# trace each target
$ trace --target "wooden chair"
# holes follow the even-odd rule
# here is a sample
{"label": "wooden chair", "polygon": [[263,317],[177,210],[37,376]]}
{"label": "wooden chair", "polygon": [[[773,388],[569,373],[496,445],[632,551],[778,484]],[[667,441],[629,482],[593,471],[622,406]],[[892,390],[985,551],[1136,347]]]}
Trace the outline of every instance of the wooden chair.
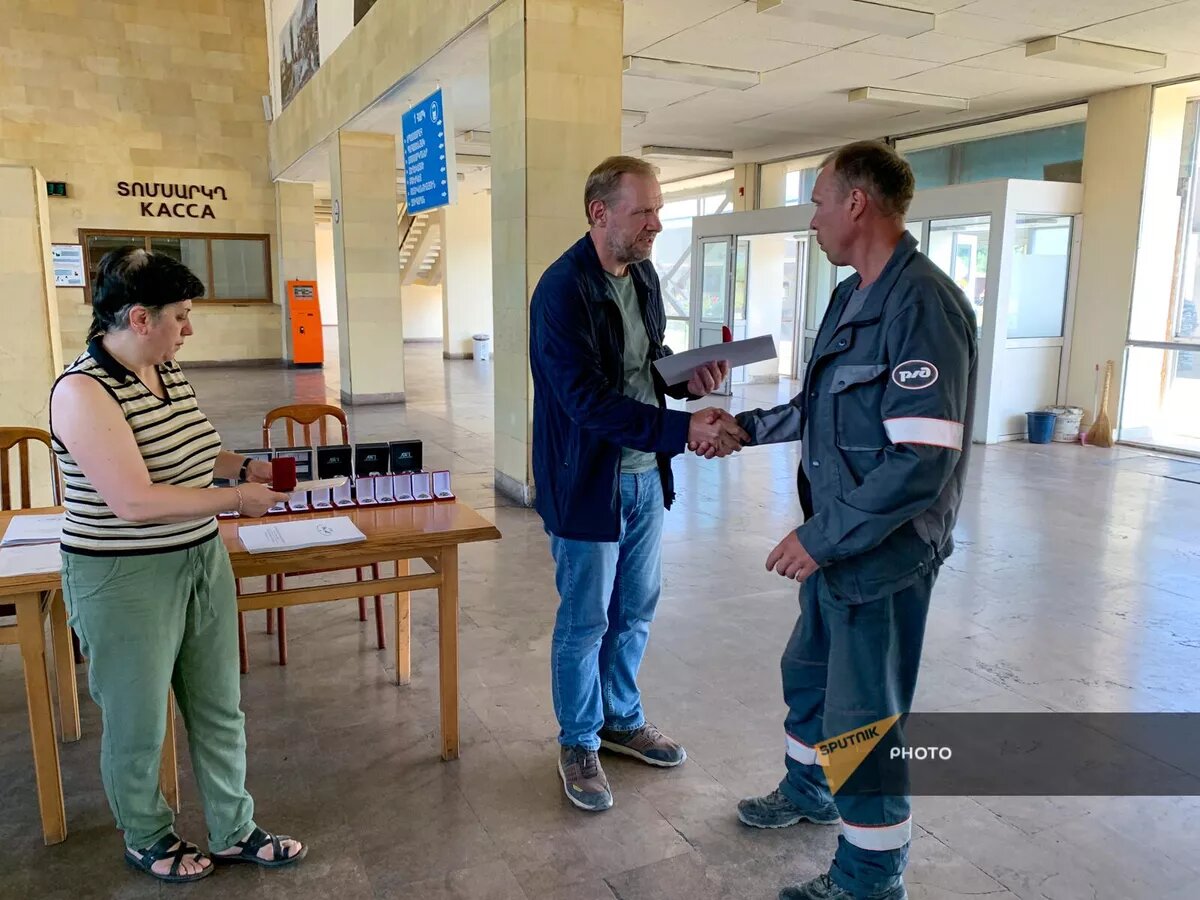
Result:
{"label": "wooden chair", "polygon": [[[41,429],[25,427],[0,427],[0,511],[12,510],[12,478],[10,458],[10,451],[15,447],[18,452],[18,473],[20,489],[18,510],[32,507],[30,472],[30,456],[29,443],[34,442],[44,443],[50,456],[53,479],[52,490],[54,505],[61,504],[61,491],[56,461],[51,446],[49,434]],[[0,620],[15,616],[15,604],[0,604]],[[15,635],[15,624],[0,625],[0,630],[12,629]]]}
{"label": "wooden chair", "polygon": [[[344,411],[337,406],[322,404],[294,404],[271,409],[264,418],[262,429],[262,444],[265,450],[273,447],[272,428],[276,422],[283,421],[286,429],[286,442],[282,447],[309,446],[329,445],[328,419],[333,418],[341,427],[341,443],[349,444],[348,421]],[[287,665],[286,619],[284,609],[266,610],[268,633],[276,632],[280,665]],[[378,649],[386,648],[382,595],[375,595],[374,601]],[[245,638],[244,617],[239,615],[239,640],[243,673],[248,672],[248,655]],[[285,575],[279,575],[268,579],[268,590],[283,590]],[[365,597],[359,597],[359,621],[367,621]],[[371,574],[374,579],[380,578],[378,564],[371,564]],[[359,582],[364,581],[363,568],[355,568],[356,577]],[[319,442],[313,442],[312,427],[317,426]],[[302,442],[297,442],[296,425],[302,429]]]}
{"label": "wooden chair", "polygon": [[[53,505],[61,505],[62,499],[61,475],[52,448],[50,435],[44,430],[28,427],[0,427],[0,510],[25,509],[33,507],[30,465],[30,444],[35,442],[45,445],[49,457],[51,476],[51,490]],[[57,676],[61,690],[68,679],[63,667],[74,665],[80,654],[78,640],[72,631],[70,653],[56,651]],[[11,468],[10,451],[15,447],[17,451],[17,477],[19,481],[18,506],[14,507],[12,494],[13,482]],[[16,624],[0,624],[0,644],[16,643]],[[0,621],[15,616],[15,604],[0,604]],[[64,720],[61,724],[63,734],[72,732],[71,723]],[[78,738],[80,727],[77,714],[73,729],[74,739]],[[61,717],[67,717],[67,705],[61,703]]]}
{"label": "wooden chair", "polygon": [[0,511],[12,510],[12,486],[10,476],[10,450],[16,447],[18,454],[18,467],[20,483],[19,505],[16,509],[26,509],[32,506],[30,474],[29,442],[39,442],[45,445],[50,461],[52,477],[52,496],[54,505],[60,505],[62,496],[61,481],[56,459],[53,453],[50,435],[44,430],[26,427],[0,427]]}

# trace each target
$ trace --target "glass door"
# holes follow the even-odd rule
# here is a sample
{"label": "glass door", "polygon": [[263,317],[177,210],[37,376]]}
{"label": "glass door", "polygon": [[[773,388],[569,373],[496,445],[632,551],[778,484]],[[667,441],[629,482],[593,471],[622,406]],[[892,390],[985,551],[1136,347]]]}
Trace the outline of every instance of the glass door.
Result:
{"label": "glass door", "polygon": [[975,310],[978,336],[982,337],[986,308],[985,288],[988,265],[991,219],[990,214],[948,219],[934,219],[929,224],[927,256],[960,287]]}
{"label": "glass door", "polygon": [[[734,241],[732,236],[703,238],[699,244],[700,277],[693,282],[695,289],[691,306],[691,322],[692,346],[699,347],[722,343],[724,339],[723,328],[733,328],[734,308]],[[728,380],[717,393],[728,395],[730,391]]]}
{"label": "glass door", "polygon": [[805,335],[804,319],[807,293],[808,251],[809,239],[807,235],[795,235],[789,243],[785,265],[785,299],[778,338],[779,342],[778,372],[781,378],[797,379],[801,377],[806,360],[804,351]]}
{"label": "glass door", "polygon": [[[749,290],[751,243],[749,239],[737,238],[735,247],[732,294],[732,313],[730,324],[733,340],[742,340],[748,338],[748,300]],[[729,380],[730,385],[746,382],[746,367],[739,367],[731,372]]]}

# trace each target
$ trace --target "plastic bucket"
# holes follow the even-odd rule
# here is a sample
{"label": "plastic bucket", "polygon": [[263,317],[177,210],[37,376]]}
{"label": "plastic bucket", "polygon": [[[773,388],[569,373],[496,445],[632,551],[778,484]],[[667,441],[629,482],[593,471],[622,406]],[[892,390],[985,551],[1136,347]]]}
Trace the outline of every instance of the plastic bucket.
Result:
{"label": "plastic bucket", "polygon": [[1055,413],[1057,417],[1054,428],[1053,441],[1058,442],[1077,442],[1080,430],[1084,409],[1077,407],[1062,406],[1064,407],[1050,407],[1045,411]]}
{"label": "plastic bucket", "polygon": [[1057,416],[1054,412],[1040,411],[1027,412],[1027,432],[1029,443],[1046,444],[1052,442]]}
{"label": "plastic bucket", "polygon": [[490,357],[490,336],[486,334],[477,334],[473,336],[474,345],[473,350],[473,355],[476,360],[482,360],[487,361]]}

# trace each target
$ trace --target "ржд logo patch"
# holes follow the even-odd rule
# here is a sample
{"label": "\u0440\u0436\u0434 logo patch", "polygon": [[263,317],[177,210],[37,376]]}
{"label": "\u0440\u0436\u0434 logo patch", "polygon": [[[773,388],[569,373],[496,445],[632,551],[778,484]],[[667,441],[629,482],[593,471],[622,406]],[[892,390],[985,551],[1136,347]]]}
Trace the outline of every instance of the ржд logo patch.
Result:
{"label": "\u0440\u0436\u0434 logo patch", "polygon": [[897,365],[892,372],[892,380],[897,386],[909,390],[917,390],[930,387],[938,380],[939,374],[938,370],[933,363],[922,360],[908,360]]}

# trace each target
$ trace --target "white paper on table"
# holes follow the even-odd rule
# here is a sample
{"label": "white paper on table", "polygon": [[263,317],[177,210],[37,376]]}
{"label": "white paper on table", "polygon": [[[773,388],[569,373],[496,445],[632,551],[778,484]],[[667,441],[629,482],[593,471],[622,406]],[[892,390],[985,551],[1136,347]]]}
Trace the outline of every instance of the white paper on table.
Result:
{"label": "white paper on table", "polygon": [[777,358],[774,340],[771,335],[764,335],[753,338],[714,344],[677,353],[655,361],[653,365],[668,386],[687,381],[698,366],[710,362],[729,361],[732,368]]}
{"label": "white paper on table", "polygon": [[57,544],[61,537],[64,517],[62,513],[43,515],[16,515],[12,517],[0,543],[4,547],[52,543]]}
{"label": "white paper on table", "polygon": [[366,537],[349,518],[340,516],[308,519],[272,524],[239,526],[238,531],[239,539],[249,553],[275,552],[364,541]]}
{"label": "white paper on table", "polygon": [[59,542],[0,547],[0,577],[57,572],[61,570],[61,554]]}

